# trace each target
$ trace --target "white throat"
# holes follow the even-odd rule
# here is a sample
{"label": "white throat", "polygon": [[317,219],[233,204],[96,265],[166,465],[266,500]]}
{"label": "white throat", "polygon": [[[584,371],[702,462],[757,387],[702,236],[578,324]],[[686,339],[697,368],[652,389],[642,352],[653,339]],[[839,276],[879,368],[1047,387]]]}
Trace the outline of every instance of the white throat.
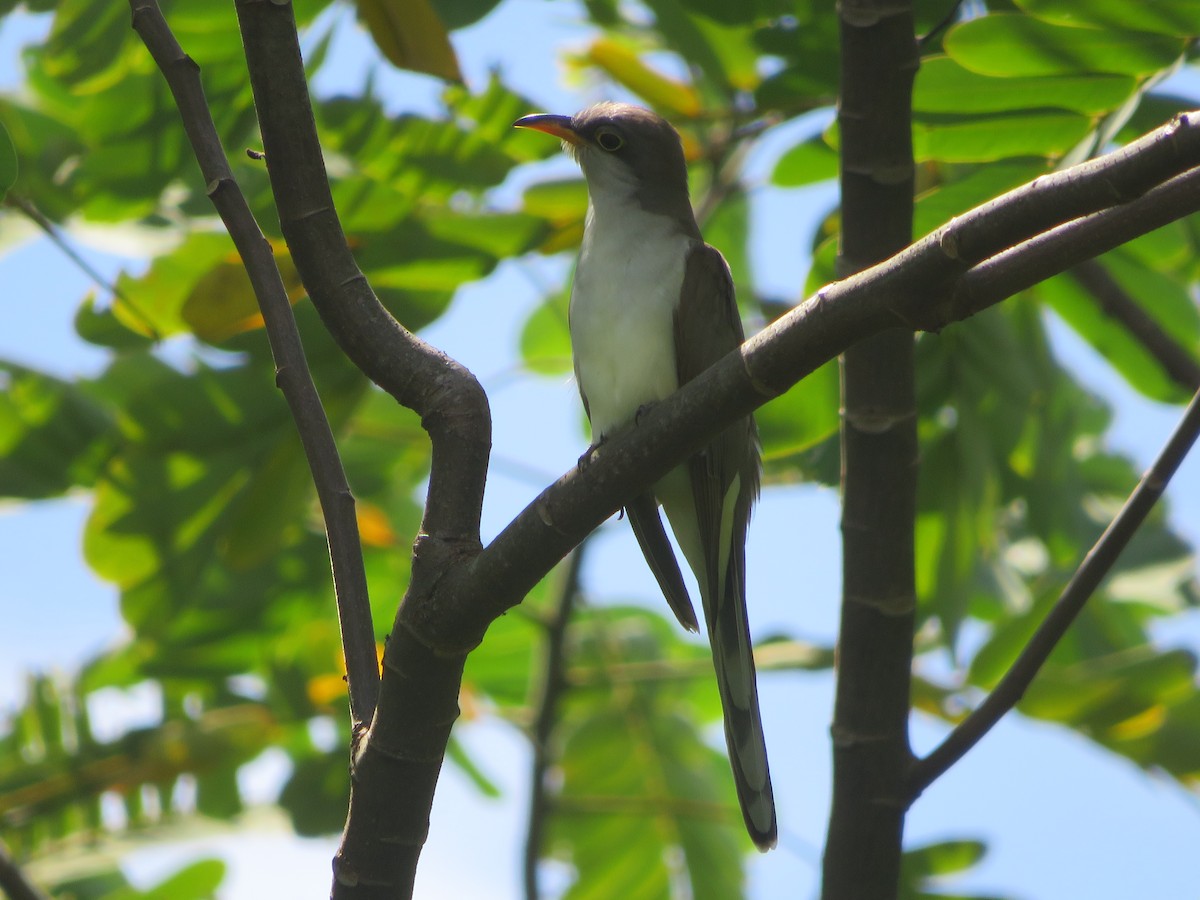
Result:
{"label": "white throat", "polygon": [[589,407],[594,442],[632,419],[641,406],[667,397],[677,386],[673,315],[679,300],[686,256],[693,241],[671,218],[646,212],[634,201],[632,193],[618,189],[597,191],[599,198],[591,198],[570,303],[570,326],[576,375]]}

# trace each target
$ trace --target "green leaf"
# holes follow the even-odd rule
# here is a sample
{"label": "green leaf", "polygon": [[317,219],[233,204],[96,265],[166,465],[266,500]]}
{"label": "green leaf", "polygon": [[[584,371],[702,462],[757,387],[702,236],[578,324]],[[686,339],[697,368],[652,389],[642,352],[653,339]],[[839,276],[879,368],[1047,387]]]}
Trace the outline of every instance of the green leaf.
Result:
{"label": "green leaf", "polygon": [[918,162],[934,160],[961,163],[988,162],[1014,157],[1031,156],[1055,157],[1064,155],[1090,132],[1093,126],[1091,119],[1086,116],[1065,112],[1031,110],[1010,114],[998,114],[986,116],[923,116],[913,120],[914,155]]}
{"label": "green leaf", "polygon": [[747,0],[737,3],[729,3],[722,0],[683,0],[684,5],[690,10],[727,25],[743,25],[750,24],[760,19],[787,15],[795,12],[793,4],[776,0]]}
{"label": "green leaf", "polygon": [[569,289],[564,289],[538,306],[529,317],[522,328],[519,345],[523,363],[533,372],[548,375],[558,375],[572,370],[571,342],[568,321]]}
{"label": "green leaf", "polygon": [[1115,30],[1126,30],[1192,37],[1200,34],[1200,4],[1195,0],[1156,0],[1152,3],[1142,3],[1135,0],[1090,0],[1086,4],[1071,0],[1015,0],[1016,5],[1029,14],[1044,21],[1062,25],[1089,25]]}
{"label": "green leaf", "polygon": [[210,900],[217,892],[225,876],[226,866],[223,861],[216,859],[207,859],[192,863],[146,891],[131,895],[131,900],[135,897],[139,900]]}
{"label": "green leaf", "polygon": [[916,200],[913,228],[914,236],[923,236],[948,222],[952,218],[1027,182],[1046,172],[1048,168],[1045,162],[1032,160],[1016,161],[997,161],[953,171],[948,180],[920,194]]}
{"label": "green leaf", "polygon": [[771,175],[771,181],[781,187],[797,187],[836,178],[838,174],[838,155],[824,140],[820,135],[814,137],[793,146],[780,157]]}
{"label": "green leaf", "polygon": [[[1042,299],[1074,330],[1098,351],[1128,382],[1130,386],[1152,399],[1176,403],[1182,396],[1182,388],[1169,378],[1156,358],[1117,320],[1108,315],[1100,302],[1069,272],[1042,283],[1036,289],[1036,295]],[[1104,256],[1100,262],[1135,304],[1186,347],[1200,346],[1200,323],[1187,286],[1174,278],[1133,263],[1122,250]]]}
{"label": "green leaf", "polygon": [[986,846],[983,842],[974,840],[955,840],[926,845],[905,851],[903,857],[904,879],[920,880],[963,871],[978,864],[986,854]]}
{"label": "green leaf", "polygon": [[532,668],[538,660],[537,644],[544,634],[530,618],[514,613],[498,619],[489,626],[486,640],[468,656],[463,679],[463,691],[466,696],[482,695],[503,707],[521,708],[529,703],[533,675]]}
{"label": "green leaf", "polygon": [[755,415],[763,448],[764,458],[768,465],[809,449],[837,433],[840,423],[840,394],[837,362],[833,361],[816,370],[784,394],[761,407]]}
{"label": "green leaf", "polygon": [[467,753],[461,743],[452,735],[447,747],[446,758],[456,766],[468,779],[482,795],[490,799],[499,799],[503,793],[493,780],[489,779],[483,771]]}
{"label": "green leaf", "polygon": [[16,150],[11,137],[1,121],[0,124],[0,199],[1,201],[16,181],[18,172],[18,162]]}
{"label": "green leaf", "polygon": [[978,74],[1001,77],[1029,77],[1089,73],[1146,76],[1170,66],[1184,53],[1186,39],[1124,29],[1112,30],[1059,26],[1024,15],[999,13],[971,19],[952,28],[944,39],[945,52],[963,67]]}
{"label": "green leaf", "polygon": [[111,306],[101,310],[96,309],[94,293],[89,293],[81,303],[74,320],[75,331],[83,339],[93,344],[118,350],[136,350],[147,349],[151,344],[151,340],[147,335],[131,330],[118,320]]}
{"label": "green leaf", "polygon": [[664,111],[665,115],[692,118],[701,111],[700,99],[691,85],[669,78],[648,65],[627,45],[611,37],[603,37],[593,41],[580,58],[580,62],[594,66],[600,69],[616,82],[641,97],[648,105]]}
{"label": "green leaf", "polygon": [[703,224],[704,235],[707,242],[720,251],[730,268],[737,296],[745,304],[753,294],[752,271],[748,256],[750,210],[748,196],[744,190],[737,187],[730,189]]}
{"label": "green leaf", "polygon": [[430,0],[356,0],[358,16],[363,21],[380,51],[391,62],[398,67],[433,75],[450,81],[461,82],[462,76],[455,53],[445,28]]}
{"label": "green leaf", "polygon": [[296,832],[303,836],[318,836],[336,833],[345,825],[345,809],[349,793],[349,783],[344,750],[332,753],[309,756],[295,762],[293,772],[280,794],[279,804],[289,815]]}
{"label": "green leaf", "polygon": [[1093,116],[1105,113],[1119,107],[1136,90],[1136,78],[1125,75],[1108,75],[1088,72],[1068,75],[1031,77],[993,77],[973,72],[946,55],[922,60],[914,86],[913,111],[919,113],[982,113],[1009,112],[1019,109],[1058,108]]}
{"label": "green leaf", "polygon": [[34,499],[58,496],[71,488],[92,486],[115,447],[115,430],[112,415],[83,388],[14,364],[0,363],[0,476],[0,496]]}
{"label": "green leaf", "polygon": [[655,16],[658,31],[667,45],[703,73],[709,85],[720,94],[727,97],[739,90],[753,90],[760,81],[757,69],[758,58],[753,39],[754,32],[751,26],[725,26],[709,18],[693,14],[678,0],[648,0],[647,5]]}
{"label": "green leaf", "polygon": [[431,0],[432,6],[441,20],[448,29],[455,30],[470,25],[484,17],[499,4],[499,0]]}

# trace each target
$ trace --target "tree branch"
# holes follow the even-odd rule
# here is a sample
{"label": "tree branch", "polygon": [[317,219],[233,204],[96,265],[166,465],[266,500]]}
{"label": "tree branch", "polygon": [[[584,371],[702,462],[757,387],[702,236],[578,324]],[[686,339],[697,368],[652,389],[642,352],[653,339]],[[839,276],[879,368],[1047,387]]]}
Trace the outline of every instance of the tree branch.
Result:
{"label": "tree branch", "polygon": [[288,297],[270,246],[262,234],[231,171],[205,99],[197,65],[183,51],[165,21],[155,0],[131,0],[133,26],[154,58],[172,92],[211,199],[240,254],[259,304],[276,368],[276,380],[294,420],[313,479],[325,523],[346,666],[352,726],[357,735],[375,712],[380,676],[354,502],[329,424],[312,380]]}
{"label": "tree branch", "polygon": [[[826,900],[892,897],[898,889],[905,809],[904,779],[911,761],[908,731],[916,597],[914,535],[918,464],[917,422],[913,331],[903,325],[880,331],[847,349],[841,358],[842,593],[836,690],[833,723],[833,793],[823,865],[822,896]],[[911,89],[919,62],[911,4],[861,0],[840,4],[840,98],[842,227],[838,259],[839,274],[854,273],[899,251],[911,242],[914,195],[914,165],[911,134]]]}
{"label": "tree branch", "polygon": [[1070,275],[1091,294],[1105,313],[1123,326],[1159,364],[1175,383],[1186,390],[1194,391],[1200,388],[1200,365],[1192,354],[1165,332],[1151,316],[1132,298],[1101,263],[1089,259],[1070,270]]}
{"label": "tree branch", "polygon": [[124,304],[131,314],[139,320],[147,335],[153,340],[159,340],[161,336],[153,322],[140,307],[121,291],[117,285],[107,279],[76,250],[65,237],[61,229],[40,210],[32,201],[25,197],[10,191],[4,198],[4,205],[16,208],[38,227],[55,246],[85,275]]}
{"label": "tree branch", "polygon": [[1121,510],[1090,551],[1048,614],[1009,670],[982,703],[959,724],[935,750],[914,764],[908,778],[909,803],[968,752],[1002,717],[1018,703],[1044,663],[1109,571],[1157,501],[1200,434],[1200,395],[1198,391],[1188,406],[1180,422],[1155,461],[1143,476]]}
{"label": "tree branch", "polygon": [[[459,712],[457,701],[466,654],[480,639],[492,617],[468,616],[456,642],[437,644],[441,631],[436,627],[448,614],[433,592],[443,590],[447,574],[480,551],[479,524],[491,442],[491,420],[486,395],[473,375],[451,358],[408,332],[380,304],[352,256],[334,206],[315,125],[292,8],[288,3],[240,0],[235,3],[275,201],[283,233],[309,297],[338,345],[369,378],[419,415],[431,441],[431,473],[421,529],[414,544],[410,581],[385,650],[379,700],[373,720],[352,758],[350,810],[334,864],[333,898],[411,896],[419,854],[428,832],[428,815],[450,732]],[[476,584],[476,593],[487,593],[487,586]]]}
{"label": "tree branch", "polygon": [[12,857],[4,842],[0,840],[0,889],[9,900],[49,900],[49,896],[38,888],[26,875],[22,869]]}
{"label": "tree branch", "polygon": [[524,889],[527,900],[539,900],[538,865],[541,856],[546,819],[550,812],[546,780],[554,758],[551,746],[552,733],[558,718],[559,701],[567,690],[565,641],[568,623],[579,596],[580,573],[587,543],[586,539],[572,552],[551,619],[546,623],[545,646],[545,660],[538,704],[531,737],[533,749],[529,808],[526,841],[524,851]]}

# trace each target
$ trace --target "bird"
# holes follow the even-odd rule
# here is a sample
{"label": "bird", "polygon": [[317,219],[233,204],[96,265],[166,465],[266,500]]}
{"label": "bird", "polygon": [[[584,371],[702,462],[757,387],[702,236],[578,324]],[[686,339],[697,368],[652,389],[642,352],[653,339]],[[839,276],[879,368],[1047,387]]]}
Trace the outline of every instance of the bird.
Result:
{"label": "bird", "polygon": [[[533,114],[518,119],[513,125],[555,136],[584,172],[589,202],[568,309],[575,377],[592,432],[592,445],[581,461],[615,431],[635,424],[640,412],[665,398],[745,341],[731,274],[723,255],[703,240],[689,197],[686,159],[678,132],[660,115],[639,106],[611,101],[595,104],[573,115]],[[735,422],[625,507],[637,541],[671,609],[685,629],[699,631],[694,608],[657,508],[660,503],[699,587],[724,717],[724,729],[739,803],[747,831],[759,850],[769,850],[777,841],[777,821],[760,710],[746,604],[745,543],[749,518],[761,481],[761,449],[752,415]]]}

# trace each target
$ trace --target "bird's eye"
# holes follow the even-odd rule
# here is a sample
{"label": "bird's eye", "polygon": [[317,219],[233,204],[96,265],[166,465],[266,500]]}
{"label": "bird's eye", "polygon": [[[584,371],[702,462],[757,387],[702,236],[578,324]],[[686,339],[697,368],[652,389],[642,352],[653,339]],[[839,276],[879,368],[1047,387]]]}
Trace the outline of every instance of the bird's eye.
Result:
{"label": "bird's eye", "polygon": [[604,130],[597,133],[596,140],[598,145],[603,149],[610,152],[616,151],[622,147],[624,142],[622,138],[615,132],[610,130]]}

